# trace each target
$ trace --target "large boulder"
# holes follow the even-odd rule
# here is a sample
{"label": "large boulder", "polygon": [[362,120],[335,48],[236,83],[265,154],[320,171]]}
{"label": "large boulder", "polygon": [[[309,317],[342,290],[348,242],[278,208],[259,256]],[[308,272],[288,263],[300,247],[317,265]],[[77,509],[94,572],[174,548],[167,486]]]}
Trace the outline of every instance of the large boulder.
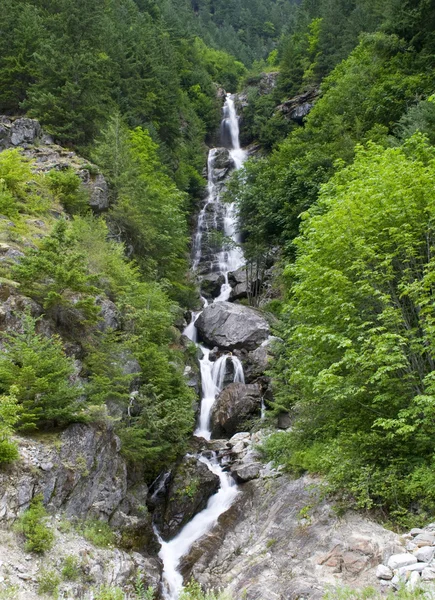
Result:
{"label": "large boulder", "polygon": [[259,417],[261,413],[261,389],[259,385],[253,384],[232,383],[225,388],[219,395],[212,409],[211,416],[211,429],[213,438],[231,436],[238,432],[246,431],[246,422],[253,418]]}
{"label": "large boulder", "polygon": [[201,294],[208,299],[211,299],[219,296],[222,285],[225,283],[225,279],[223,275],[219,272],[211,272],[202,277],[201,278],[200,287],[201,285]]}
{"label": "large boulder", "polygon": [[217,346],[222,349],[227,350],[231,350],[244,348],[250,351],[256,349],[269,335],[269,327],[265,319],[256,311],[250,308],[240,305],[233,304],[229,302],[217,302],[206,307],[196,322],[196,325],[202,340],[211,346]]}
{"label": "large boulder", "polygon": [[219,488],[220,482],[219,477],[215,474],[202,462],[194,456],[186,455],[174,470],[166,484],[166,494],[156,499],[157,505],[154,511],[154,521],[162,538],[168,540],[176,536],[182,528],[186,524],[198,513],[206,507],[208,500]]}
{"label": "large boulder", "polygon": [[228,149],[223,147],[216,149],[212,158],[212,163],[213,175],[215,180],[220,181],[224,180],[228,175],[235,165],[233,160]]}

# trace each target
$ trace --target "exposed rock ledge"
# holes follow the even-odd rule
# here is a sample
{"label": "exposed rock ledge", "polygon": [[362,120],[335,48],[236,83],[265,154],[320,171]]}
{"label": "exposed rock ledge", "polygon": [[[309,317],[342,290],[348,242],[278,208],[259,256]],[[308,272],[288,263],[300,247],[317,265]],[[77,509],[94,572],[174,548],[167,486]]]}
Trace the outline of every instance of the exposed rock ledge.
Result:
{"label": "exposed rock ledge", "polygon": [[252,600],[320,600],[329,587],[345,585],[358,588],[373,585],[377,587],[376,566],[393,554],[405,552],[402,538],[358,514],[349,512],[339,519],[329,504],[319,499],[318,481],[308,477],[292,480],[287,476],[268,473],[263,469],[256,475],[260,477],[242,485],[242,492],[233,507],[221,518],[217,527],[196,546],[184,560],[183,569],[187,579],[192,575],[206,587],[224,589],[237,598],[241,597]]}

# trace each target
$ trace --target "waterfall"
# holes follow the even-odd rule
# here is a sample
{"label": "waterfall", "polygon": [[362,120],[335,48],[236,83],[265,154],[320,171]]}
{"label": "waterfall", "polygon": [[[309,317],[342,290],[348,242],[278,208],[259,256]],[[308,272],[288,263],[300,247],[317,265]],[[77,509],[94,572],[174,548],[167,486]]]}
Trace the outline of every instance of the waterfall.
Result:
{"label": "waterfall", "polygon": [[[183,588],[183,578],[178,569],[182,558],[188,553],[194,543],[214,527],[220,515],[229,509],[238,493],[237,487],[231,476],[226,473],[218,463],[216,456],[210,459],[200,454],[198,459],[220,478],[220,489],[209,500],[206,508],[195,516],[179,533],[176,537],[168,542],[163,541],[156,530],[162,548],[159,554],[164,566],[163,579],[163,596],[165,600],[177,600]],[[217,257],[218,270],[224,277],[225,281],[215,302],[229,300],[231,289],[228,280],[228,274],[244,265],[243,253],[238,243],[236,206],[232,204],[222,205],[214,174],[214,162],[217,149],[211,149],[208,158],[208,181],[207,196],[203,207],[198,216],[197,228],[193,238],[192,259],[192,267],[196,271],[202,259],[202,242],[204,232],[209,230],[207,215],[212,204],[215,208],[213,226],[217,228],[217,208],[223,213],[224,235],[232,241],[228,248],[222,248]],[[201,312],[192,312],[191,320],[183,333],[200,348],[202,355],[200,362],[202,393],[200,414],[195,436],[209,440],[211,436],[210,425],[210,415],[217,396],[224,388],[229,362],[231,365],[233,382],[244,382],[243,367],[239,359],[230,353],[225,354],[213,362],[210,358],[211,349],[199,344],[195,323]],[[233,98],[228,94],[223,108],[222,131],[229,134],[229,151],[236,169],[241,168],[247,156],[245,151],[240,147],[238,119]],[[204,309],[208,304],[207,300],[202,298]]]}

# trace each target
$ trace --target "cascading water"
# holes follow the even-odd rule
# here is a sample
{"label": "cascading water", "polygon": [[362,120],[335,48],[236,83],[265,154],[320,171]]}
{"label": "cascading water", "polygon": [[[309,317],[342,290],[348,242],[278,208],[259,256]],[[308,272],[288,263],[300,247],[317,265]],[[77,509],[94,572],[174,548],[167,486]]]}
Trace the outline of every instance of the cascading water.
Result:
{"label": "cascading water", "polygon": [[[166,600],[177,600],[183,588],[183,578],[178,569],[181,560],[191,549],[192,545],[215,526],[220,515],[229,509],[238,493],[237,487],[233,479],[220,466],[215,456],[211,460],[199,454],[198,459],[209,467],[211,471],[220,477],[220,489],[209,500],[206,508],[195,516],[180,532],[176,537],[168,542],[163,541],[158,535],[162,548],[159,554],[164,566],[163,579],[163,595]],[[192,258],[193,269],[197,270],[202,258],[202,249],[203,233],[210,230],[210,223],[207,219],[207,214],[212,205],[223,213],[223,234],[232,241],[228,248],[222,248],[217,257],[219,272],[224,276],[225,282],[222,286],[219,295],[214,301],[225,301],[229,299],[231,290],[228,280],[228,273],[243,266],[244,259],[236,230],[236,208],[234,204],[222,205],[214,174],[214,162],[217,149],[211,149],[208,158],[208,192],[204,206],[199,214],[197,228],[193,241]],[[232,364],[232,381],[244,383],[243,367],[239,359],[231,354],[222,355],[214,362],[210,360],[210,349],[197,343],[198,338],[195,323],[201,312],[192,313],[192,320],[183,333],[203,351],[200,364],[202,387],[202,394],[200,416],[195,436],[209,440],[211,436],[210,425],[210,416],[213,405],[219,392],[223,389],[228,372],[228,363]],[[233,98],[228,94],[223,110],[222,131],[228,133],[230,154],[236,169],[241,168],[246,157],[246,153],[239,145],[239,125]],[[217,227],[217,209],[211,226]],[[206,299],[202,298],[205,308],[208,304]]]}

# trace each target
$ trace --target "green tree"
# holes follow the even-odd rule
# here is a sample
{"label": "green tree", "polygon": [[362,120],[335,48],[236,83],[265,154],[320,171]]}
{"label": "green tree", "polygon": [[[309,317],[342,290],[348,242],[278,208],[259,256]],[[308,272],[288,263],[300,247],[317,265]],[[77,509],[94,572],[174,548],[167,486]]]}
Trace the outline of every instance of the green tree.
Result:
{"label": "green tree", "polygon": [[[60,338],[56,336],[47,337],[36,332],[37,321],[28,314],[24,314],[22,320],[22,330],[4,334],[3,341],[4,351],[0,358],[0,394],[8,394],[13,386],[13,395],[20,409],[17,425],[20,430],[32,430],[43,427],[63,426],[74,421],[83,420],[84,405],[79,401],[83,391],[79,384],[74,381],[75,370],[73,361],[65,355]],[[9,426],[13,424],[10,419]],[[13,408],[12,403],[9,408]]]}
{"label": "green tree", "polygon": [[17,459],[19,455],[17,445],[11,438],[13,434],[15,425],[19,420],[20,409],[18,403],[16,395],[19,391],[16,386],[11,386],[8,394],[0,396],[0,464],[12,462]]}
{"label": "green tree", "polygon": [[276,371],[277,401],[280,406],[292,407],[296,418],[292,434],[270,440],[269,452],[294,466],[327,473],[335,489],[343,488],[343,495],[361,507],[385,506],[398,518],[408,511],[412,502],[417,503],[424,520],[426,511],[435,509],[435,496],[423,492],[424,482],[428,485],[434,454],[434,318],[432,299],[434,227],[435,208],[431,191],[435,178],[435,153],[420,134],[416,134],[402,148],[388,149],[372,144],[366,149],[358,148],[355,163],[337,173],[322,189],[319,203],[303,216],[302,235],[296,241],[298,251],[296,263],[287,267],[286,274],[290,287],[287,305],[288,323],[284,333],[286,342]]}
{"label": "green tree", "polygon": [[55,226],[51,234],[43,239],[37,250],[30,249],[20,263],[12,269],[13,276],[20,284],[20,290],[41,304],[46,312],[58,325],[71,331],[76,327],[96,323],[100,312],[94,300],[98,289],[93,285],[96,279],[87,273],[85,256],[79,251],[71,234],[71,230],[65,220],[61,220]]}

